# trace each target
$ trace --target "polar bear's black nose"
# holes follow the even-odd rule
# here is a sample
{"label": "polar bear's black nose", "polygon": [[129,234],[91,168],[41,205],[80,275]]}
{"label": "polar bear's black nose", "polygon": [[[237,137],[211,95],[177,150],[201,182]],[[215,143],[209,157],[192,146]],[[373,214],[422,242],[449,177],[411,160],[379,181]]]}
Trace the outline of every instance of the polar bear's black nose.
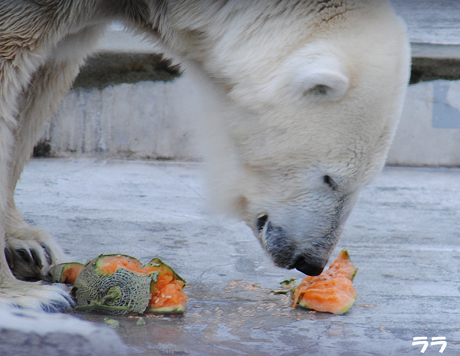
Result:
{"label": "polar bear's black nose", "polygon": [[304,258],[300,257],[296,262],[294,266],[294,268],[307,275],[314,276],[320,275],[323,271],[323,267],[307,263]]}

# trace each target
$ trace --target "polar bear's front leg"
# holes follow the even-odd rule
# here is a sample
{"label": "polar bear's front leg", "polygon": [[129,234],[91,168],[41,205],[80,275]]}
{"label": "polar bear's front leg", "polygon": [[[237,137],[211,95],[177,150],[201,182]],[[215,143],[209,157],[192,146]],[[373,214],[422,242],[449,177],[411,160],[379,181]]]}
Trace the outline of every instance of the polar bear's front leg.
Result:
{"label": "polar bear's front leg", "polygon": [[23,221],[21,213],[15,208],[14,203],[10,203],[7,215],[7,224],[5,254],[10,268],[13,273],[18,279],[31,281],[34,280],[46,280],[51,266],[60,263],[64,262],[64,253],[57,243],[44,231],[30,226]]}
{"label": "polar bear's front leg", "polygon": [[[8,169],[11,149],[13,141],[12,127],[14,127],[11,112],[13,110],[8,111],[8,101],[4,102],[0,100],[0,305],[7,305],[25,308],[30,308],[41,309],[49,311],[56,311],[70,308],[72,305],[72,301],[68,293],[59,286],[44,285],[42,282],[26,282],[17,280],[9,267],[7,260],[7,256],[12,256],[11,248],[7,245],[6,238],[7,222],[9,213],[12,212],[11,207],[8,203],[9,189],[8,179],[9,173]],[[2,89],[4,82],[0,82],[0,89]],[[36,241],[46,240],[42,238]],[[10,261],[15,261],[11,257]]]}
{"label": "polar bear's front leg", "polygon": [[[2,265],[0,268],[0,305],[5,305],[13,307],[26,308],[39,310],[43,310],[49,312],[57,312],[71,309],[74,303],[68,292],[63,285],[48,285],[41,282],[29,282],[17,280],[11,273],[8,268]],[[0,258],[4,258],[3,254]]]}
{"label": "polar bear's front leg", "polygon": [[50,266],[64,261],[64,255],[61,249],[53,239],[44,231],[32,227],[25,223],[21,214],[17,209],[14,202],[14,193],[16,185],[25,165],[28,161],[34,146],[42,134],[44,125],[51,119],[61,100],[68,92],[74,79],[77,75],[88,54],[92,52],[97,40],[104,33],[105,23],[99,25],[93,25],[83,28],[79,32],[65,36],[50,52],[46,61],[33,72],[27,86],[20,94],[18,112],[16,116],[17,123],[13,132],[14,138],[11,153],[9,175],[8,204],[6,218],[6,252],[9,264],[13,273],[17,278],[25,280],[46,280]]}
{"label": "polar bear's front leg", "polygon": [[[21,281],[15,278],[8,267],[5,254],[0,254],[0,305],[8,305],[13,307],[26,308],[55,312],[71,309],[74,303],[68,292],[63,285],[47,285],[42,282],[31,282]],[[4,239],[0,238],[0,249],[4,244]]]}

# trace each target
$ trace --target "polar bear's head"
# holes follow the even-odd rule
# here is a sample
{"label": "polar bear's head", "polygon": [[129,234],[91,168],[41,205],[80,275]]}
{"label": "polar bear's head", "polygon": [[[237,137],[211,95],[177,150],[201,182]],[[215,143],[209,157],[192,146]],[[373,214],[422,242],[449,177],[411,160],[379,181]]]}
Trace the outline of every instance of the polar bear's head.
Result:
{"label": "polar bear's head", "polygon": [[[207,155],[214,199],[220,207],[244,220],[252,229],[277,266],[297,269],[309,275],[318,275],[326,264],[362,188],[374,178],[383,166],[400,115],[409,73],[409,51],[404,27],[387,2],[379,0],[331,2],[327,14],[320,11],[325,2],[306,2],[303,8],[294,6],[299,1],[273,2],[222,2],[222,6],[187,27],[187,40],[196,43],[197,53],[186,53],[219,87],[210,96],[222,91],[220,103],[213,118],[206,123]],[[227,3],[239,3],[222,14]],[[281,12],[279,6],[288,8]],[[220,21],[209,22],[213,18]]]}

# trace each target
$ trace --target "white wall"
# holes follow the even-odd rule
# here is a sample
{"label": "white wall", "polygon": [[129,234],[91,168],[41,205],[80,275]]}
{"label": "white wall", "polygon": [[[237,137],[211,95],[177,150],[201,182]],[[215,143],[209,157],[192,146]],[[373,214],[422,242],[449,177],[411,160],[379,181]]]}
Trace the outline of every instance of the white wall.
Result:
{"label": "white wall", "polygon": [[[102,155],[106,157],[135,158],[161,158],[191,160],[199,159],[195,145],[196,140],[195,125],[196,118],[204,113],[206,97],[188,75],[185,74],[171,82],[142,82],[135,84],[121,84],[108,87],[102,90],[94,89],[75,89],[67,97],[55,118],[45,131],[42,139],[50,142],[54,155]],[[409,87],[402,119],[388,158],[388,164],[409,165],[460,165],[460,81],[436,81],[416,84]],[[123,32],[121,26],[113,25],[99,47],[102,51],[121,52],[153,52],[158,51],[152,44]],[[440,46],[438,41],[438,46],[417,43],[413,47],[419,56],[427,55],[435,58],[443,53],[449,56],[460,53],[458,46]],[[417,24],[411,23],[411,36],[416,36],[419,41],[422,32],[417,30]],[[404,10],[404,2],[400,2],[400,8]],[[448,31],[446,38],[450,36]]]}

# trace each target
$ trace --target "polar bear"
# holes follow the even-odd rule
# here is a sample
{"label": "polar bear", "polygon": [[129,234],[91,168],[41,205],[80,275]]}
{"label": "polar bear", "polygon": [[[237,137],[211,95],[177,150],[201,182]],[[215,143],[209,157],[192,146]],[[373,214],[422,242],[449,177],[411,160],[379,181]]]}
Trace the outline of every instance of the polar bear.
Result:
{"label": "polar bear", "polygon": [[180,58],[197,74],[196,79],[213,88],[211,98],[220,106],[217,113],[200,123],[208,149],[209,184],[217,206],[245,221],[250,227],[276,265],[314,275],[321,272],[339,238],[361,188],[372,180],[382,168],[400,115],[409,75],[410,53],[404,25],[393,11],[389,2],[381,0],[256,0],[250,1],[228,0],[133,0],[129,1],[89,0],[64,1],[52,0],[19,0],[0,2],[0,237],[0,283],[0,303],[22,307],[55,310],[70,308],[72,301],[60,287],[29,280],[45,279],[50,267],[63,259],[62,249],[44,232],[27,225],[14,204],[14,188],[46,121],[52,114],[107,25],[114,20],[123,21],[128,28],[160,41],[171,53]]}

